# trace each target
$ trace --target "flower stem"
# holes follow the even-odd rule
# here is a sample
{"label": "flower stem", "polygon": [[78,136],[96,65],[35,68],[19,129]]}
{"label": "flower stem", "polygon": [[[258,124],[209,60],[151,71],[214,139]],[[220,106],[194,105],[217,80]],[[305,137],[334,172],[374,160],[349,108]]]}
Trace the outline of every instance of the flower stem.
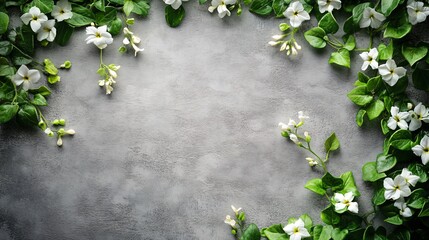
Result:
{"label": "flower stem", "polygon": [[21,54],[28,58],[33,60],[34,62],[33,57],[30,56],[24,52],[19,48],[15,45],[13,44],[12,43],[12,47],[19,51]]}

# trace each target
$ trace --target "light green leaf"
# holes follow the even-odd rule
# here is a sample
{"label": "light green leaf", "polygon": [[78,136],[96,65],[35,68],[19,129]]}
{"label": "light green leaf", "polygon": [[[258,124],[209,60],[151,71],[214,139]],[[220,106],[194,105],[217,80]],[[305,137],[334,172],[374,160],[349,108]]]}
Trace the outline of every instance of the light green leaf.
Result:
{"label": "light green leaf", "polygon": [[393,41],[391,40],[387,46],[385,44],[381,44],[378,46],[378,50],[379,54],[378,56],[379,60],[385,60],[392,59],[393,57]]}
{"label": "light green leaf", "polygon": [[339,29],[339,26],[336,20],[332,14],[333,13],[327,12],[319,21],[318,26],[324,30],[326,34],[332,34],[336,33]]}
{"label": "light green leaf", "polygon": [[7,14],[2,12],[0,12],[0,35],[5,33],[8,29],[9,23],[9,18]]}
{"label": "light green leaf", "polygon": [[330,225],[326,225],[328,226],[323,226],[322,232],[321,233],[319,237],[319,240],[330,240],[331,238],[332,233],[333,229],[334,228]]}
{"label": "light green leaf", "polygon": [[412,66],[418,61],[422,59],[426,56],[428,52],[428,48],[426,46],[414,47],[403,45],[402,48],[402,54],[411,66]]}
{"label": "light green leaf", "polygon": [[364,121],[364,117],[366,114],[366,110],[362,109],[361,109],[357,112],[356,117],[356,122],[359,127],[361,127],[362,126]]}
{"label": "light green leaf", "polygon": [[340,193],[344,194],[348,192],[352,192],[355,197],[359,197],[360,195],[360,193],[357,188],[353,174],[351,171],[350,171],[343,173],[340,177],[343,181],[343,187],[341,191],[340,189]]}
{"label": "light green leaf", "polygon": [[253,0],[249,8],[249,11],[253,13],[258,15],[265,16],[269,15],[273,10],[272,5],[273,1],[271,0]]}
{"label": "light green leaf", "polygon": [[416,175],[420,177],[419,182],[425,183],[426,182],[429,180],[429,177],[427,171],[423,165],[421,164],[415,163],[411,163],[413,164],[408,165],[408,169],[415,175]]}
{"label": "light green leaf", "polygon": [[356,45],[356,41],[354,35],[350,34],[352,35],[347,35],[343,37],[343,39],[345,43],[343,47],[344,48],[348,50],[349,51],[351,51],[355,49]]}
{"label": "light green leaf", "polygon": [[380,187],[380,188],[375,191],[373,196],[372,199],[372,203],[377,206],[382,204],[386,202],[386,200],[384,196],[385,190],[383,186]]}
{"label": "light green leaf", "polygon": [[132,10],[132,12],[142,17],[145,17],[149,14],[150,8],[149,2],[145,1],[147,0],[134,0],[133,2],[134,6]]}
{"label": "light green leaf", "polygon": [[393,155],[385,155],[381,154],[377,156],[376,162],[376,166],[377,172],[382,173],[387,171],[391,169],[396,165],[397,161],[396,157]]}
{"label": "light green leaf", "polygon": [[305,38],[310,45],[316,48],[323,48],[326,46],[326,42],[324,39],[324,38],[326,35],[325,31],[321,28],[319,27],[315,27],[305,32],[304,35]]}
{"label": "light green leaf", "polygon": [[398,215],[396,215],[385,219],[384,221],[394,225],[402,225],[403,222],[400,216]]}
{"label": "light green leaf", "polygon": [[90,25],[93,22],[95,22],[95,17],[92,11],[88,9],[87,8],[76,4],[72,4],[72,9],[73,15],[71,19],[66,20],[70,25],[78,27]]}
{"label": "light green leaf", "polygon": [[332,53],[328,62],[331,64],[337,64],[337,65],[345,67],[350,68],[350,55],[348,50],[344,48],[342,48],[336,52],[334,52]]}
{"label": "light green leaf", "polygon": [[389,16],[392,12],[392,11],[396,9],[400,1],[401,0],[381,0],[381,11],[386,17]]}
{"label": "light green leaf", "polygon": [[386,177],[386,174],[384,173],[378,173],[376,169],[376,162],[367,162],[362,168],[362,177],[364,181],[367,181],[374,182],[382,178]]}
{"label": "light green leaf", "polygon": [[345,238],[347,235],[349,231],[346,229],[342,229],[336,228],[332,230],[331,235],[333,240],[341,240],[345,239]]}
{"label": "light green leaf", "polygon": [[35,94],[34,97],[33,101],[30,102],[33,104],[39,106],[46,106],[48,105],[46,100],[43,95],[39,94]]}
{"label": "light green leaf", "polygon": [[281,224],[276,224],[262,230],[262,232],[268,240],[288,240],[289,238],[287,234],[285,233]]}
{"label": "light green leaf", "polygon": [[12,67],[8,65],[0,65],[0,76],[2,77],[9,76],[13,76],[15,73],[15,69]]}
{"label": "light green leaf", "polygon": [[56,75],[49,75],[48,77],[48,81],[50,84],[54,84],[60,81],[61,77],[60,79],[60,76]]}
{"label": "light green leaf", "polygon": [[125,0],[124,3],[123,10],[127,17],[130,15],[134,8],[134,2],[131,0]]}
{"label": "light green leaf", "polygon": [[373,99],[373,98],[369,93],[366,86],[358,86],[349,92],[347,96],[351,101],[360,106],[364,106],[371,102]]}
{"label": "light green leaf", "polygon": [[173,9],[170,5],[167,5],[165,8],[165,17],[166,21],[169,26],[174,28],[180,25],[183,20],[185,16],[185,9],[181,5],[177,10]]}
{"label": "light green leaf", "polygon": [[424,189],[420,188],[415,190],[414,190],[409,197],[407,201],[407,206],[416,209],[422,209],[425,203],[428,202],[427,195],[428,195],[426,191]]}
{"label": "light green leaf", "polygon": [[309,180],[305,185],[305,188],[316,193],[320,195],[325,195],[326,191],[322,183],[322,179],[318,178],[317,178]]}
{"label": "light green leaf", "polygon": [[304,214],[299,217],[304,223],[304,227],[308,230],[310,230],[313,225],[313,222],[311,218],[308,214]]}
{"label": "light green leaf", "polygon": [[48,74],[52,75],[56,75],[58,74],[58,70],[55,66],[53,62],[49,59],[44,59],[43,64],[44,62],[44,69]]}
{"label": "light green leaf", "polygon": [[402,24],[398,25],[396,25],[391,22],[390,21],[384,32],[384,38],[391,38],[398,39],[402,38],[408,34],[411,30],[412,29],[412,25],[411,24],[407,22],[403,22]]}
{"label": "light green leaf", "polygon": [[329,152],[337,150],[340,146],[340,143],[335,133],[332,133],[328,139],[327,138],[324,144],[325,148],[325,152]]}
{"label": "light green leaf", "polygon": [[52,0],[34,0],[33,2],[35,6],[39,8],[41,12],[45,13],[49,13],[52,12],[54,4],[54,1]]}
{"label": "light green leaf", "polygon": [[247,227],[242,236],[242,240],[260,240],[261,236],[259,229],[256,225],[252,223]]}
{"label": "light green leaf", "polygon": [[48,96],[52,93],[51,92],[46,86],[42,86],[36,89],[29,89],[28,92],[34,94],[41,94],[43,96]]}
{"label": "light green leaf", "polygon": [[370,121],[378,117],[384,110],[384,104],[381,100],[377,99],[376,101],[371,102],[369,106],[366,109],[367,115]]}

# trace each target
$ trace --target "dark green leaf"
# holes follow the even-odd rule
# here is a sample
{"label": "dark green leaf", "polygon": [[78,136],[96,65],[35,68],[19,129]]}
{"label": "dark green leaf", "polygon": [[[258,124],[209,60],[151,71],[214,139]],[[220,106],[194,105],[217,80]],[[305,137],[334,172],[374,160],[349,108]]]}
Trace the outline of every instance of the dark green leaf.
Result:
{"label": "dark green leaf", "polygon": [[371,92],[375,92],[380,89],[380,88],[382,85],[382,80],[380,76],[375,76],[377,77],[374,77],[368,80],[367,86],[367,90]]}
{"label": "dark green leaf", "polygon": [[0,77],[13,76],[15,73],[15,69],[12,67],[8,65],[0,65]]}
{"label": "dark green leaf", "polygon": [[0,41],[0,56],[5,56],[9,55],[9,54],[12,50],[13,49],[13,45],[8,41]]}
{"label": "dark green leaf", "polygon": [[3,101],[12,101],[12,100],[15,95],[14,85],[11,80],[3,78],[0,78],[0,102]]}
{"label": "dark green leaf", "polygon": [[386,17],[390,15],[393,10],[397,7],[400,1],[401,0],[381,0],[381,11]]}
{"label": "dark green leaf", "polygon": [[108,26],[108,31],[114,36],[120,33],[120,32],[122,28],[122,21],[121,19],[117,17],[115,20],[111,21],[109,25]]}
{"label": "dark green leaf", "polygon": [[321,28],[319,27],[315,27],[305,32],[304,35],[305,38],[310,45],[316,48],[323,48],[326,46],[326,42],[324,39],[324,38],[326,35],[325,31]]}
{"label": "dark green leaf", "polygon": [[47,102],[43,95],[39,94],[35,94],[34,97],[33,101],[31,103],[38,106],[47,106]]}
{"label": "dark green leaf", "polygon": [[253,13],[258,15],[265,16],[269,15],[273,10],[272,6],[273,0],[253,0],[249,8],[249,11]]}
{"label": "dark green leaf", "polygon": [[102,12],[105,12],[105,6],[106,8],[105,1],[106,0],[98,0],[95,2],[94,3],[95,8],[96,8]]}
{"label": "dark green leaf", "polygon": [[412,172],[413,174],[418,176],[420,177],[419,182],[425,183],[426,182],[429,180],[429,178],[428,174],[423,165],[415,163],[411,163],[413,164],[408,165],[408,170]]}
{"label": "dark green leaf", "polygon": [[364,9],[367,9],[365,8],[370,7],[371,3],[367,2],[366,3],[362,3],[357,5],[353,8],[352,15],[354,24],[358,25],[362,17]]}
{"label": "dark green leaf", "polygon": [[396,215],[385,219],[384,221],[394,225],[401,225],[403,222],[400,216],[398,215]]}
{"label": "dark green leaf", "polygon": [[396,157],[392,155],[385,155],[381,154],[377,156],[376,165],[377,172],[381,173],[384,172],[385,172],[391,169],[396,165],[397,161]]}
{"label": "dark green leaf", "polygon": [[51,92],[46,86],[42,86],[36,89],[29,89],[28,92],[34,94],[41,94],[43,96],[48,96],[52,93]]}
{"label": "dark green leaf", "polygon": [[332,206],[331,204],[328,208],[324,209],[321,213],[321,218],[323,222],[329,225],[335,225],[339,223],[340,221],[340,216],[339,214],[335,212],[333,204]]}
{"label": "dark green leaf", "polygon": [[345,239],[348,233],[348,230],[346,229],[342,229],[336,228],[332,230],[331,235],[333,240],[341,240]]}
{"label": "dark green leaf", "polygon": [[427,196],[428,195],[426,191],[424,189],[420,188],[415,190],[414,190],[409,197],[407,201],[407,206],[416,209],[422,209],[425,203],[428,201]]}
{"label": "dark green leaf", "polygon": [[95,22],[95,17],[92,11],[85,7],[76,4],[72,4],[72,9],[73,15],[71,19],[66,20],[70,25],[78,27],[90,25],[93,22]]}
{"label": "dark green leaf", "polygon": [[429,68],[422,68],[423,64],[417,64],[417,66],[414,71],[412,75],[413,85],[414,83],[415,88],[416,88],[420,90],[429,91],[429,81],[427,77],[428,75],[429,77]]}
{"label": "dark green leaf", "polygon": [[243,234],[242,236],[242,240],[260,240],[261,236],[259,229],[255,224],[250,224],[246,229]]}
{"label": "dark green leaf", "polygon": [[335,133],[332,133],[328,139],[327,138],[324,144],[325,148],[325,152],[329,152],[337,150],[340,146],[340,143]]}
{"label": "dark green leaf", "polygon": [[377,181],[379,179],[386,177],[386,174],[382,173],[378,173],[376,169],[376,162],[367,162],[362,168],[362,172],[363,176],[362,177],[364,181],[368,181],[373,182]]}
{"label": "dark green leaf", "polygon": [[343,180],[341,178],[337,178],[333,176],[328,172],[326,172],[322,178],[322,183],[325,188],[341,187],[343,184]]}
{"label": "dark green leaf", "polygon": [[388,237],[389,240],[410,240],[411,238],[410,232],[406,229],[402,228],[396,228]]}
{"label": "dark green leaf", "polygon": [[48,13],[52,11],[53,10],[54,2],[53,0],[33,0],[34,5],[39,8],[41,12],[46,13]]}
{"label": "dark green leaf", "polygon": [[57,22],[56,24],[57,34],[55,38],[55,42],[60,45],[63,46],[65,46],[68,42],[74,31],[74,30],[75,29],[65,22]]}
{"label": "dark green leaf", "polygon": [[8,29],[9,23],[9,18],[7,14],[2,12],[0,12],[0,35],[5,33]]}
{"label": "dark green leaf", "polygon": [[16,29],[16,34],[17,32],[15,44],[23,51],[27,54],[28,54],[32,55],[34,51],[34,34],[32,30],[29,26],[24,25],[21,27]]}
{"label": "dark green leaf", "polygon": [[16,114],[19,108],[19,106],[17,105],[3,104],[5,105],[0,105],[0,124],[6,123],[7,122],[11,120]]}
{"label": "dark green leaf", "polygon": [[117,12],[116,8],[107,6],[105,9],[105,12],[98,12],[95,17],[96,19],[96,23],[99,25],[107,25],[111,22],[116,19],[117,13]]}
{"label": "dark green leaf", "polygon": [[273,2],[272,7],[277,18],[278,17],[284,17],[283,13],[287,8],[288,6],[288,2],[287,4],[286,0],[273,0]]}
{"label": "dark green leaf", "polygon": [[32,126],[37,126],[39,121],[37,110],[34,106],[29,104],[24,104],[26,105],[22,105],[18,112],[17,117],[18,122],[23,125]]}
{"label": "dark green leaf", "polygon": [[318,26],[324,30],[326,34],[332,34],[336,33],[339,29],[339,26],[336,20],[332,14],[333,13],[327,12],[319,21],[319,22]]}
{"label": "dark green leaf", "polygon": [[173,28],[179,26],[183,20],[183,19],[185,16],[185,11],[182,5],[177,10],[173,9],[170,5],[167,5],[165,8],[165,18],[168,25]]}

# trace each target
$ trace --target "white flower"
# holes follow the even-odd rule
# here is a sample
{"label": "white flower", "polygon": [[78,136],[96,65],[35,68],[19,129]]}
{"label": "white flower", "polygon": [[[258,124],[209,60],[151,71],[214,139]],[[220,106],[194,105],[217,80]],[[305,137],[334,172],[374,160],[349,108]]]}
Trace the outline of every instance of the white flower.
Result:
{"label": "white flower", "polygon": [[103,49],[113,42],[113,39],[110,33],[107,32],[107,27],[108,26],[104,25],[99,27],[90,26],[86,28],[86,34],[89,35],[86,39],[86,44],[94,43],[99,49]]}
{"label": "white flower", "polygon": [[400,210],[399,213],[401,216],[406,217],[411,217],[412,215],[411,209],[407,207],[407,205],[404,200],[405,199],[401,198],[396,201],[395,200],[394,206],[398,208]]}
{"label": "white flower", "polygon": [[142,41],[141,40],[139,37],[135,36],[133,32],[129,31],[129,30],[126,26],[123,30],[123,31],[125,35],[125,39],[124,37],[123,44],[125,45],[129,45],[130,43],[135,52],[135,56],[137,56],[137,53],[142,51],[145,49],[141,48],[140,48],[136,45],[138,44]]}
{"label": "white flower", "polygon": [[165,4],[170,5],[171,5],[172,8],[176,10],[183,4],[181,3],[189,0],[164,0]]}
{"label": "white flower", "polygon": [[289,136],[291,141],[292,141],[296,144],[300,144],[299,143],[298,137],[294,134],[290,134]]}
{"label": "white flower", "polygon": [[66,0],[59,0],[56,5],[53,6],[53,9],[51,13],[52,17],[53,17],[59,22],[63,21],[64,20],[72,18],[73,15],[72,10],[71,4]]}
{"label": "white flower", "polygon": [[237,215],[240,213],[238,212],[242,210],[242,208],[237,208],[239,209],[235,208],[232,204],[231,207],[235,214]]}
{"label": "white flower", "polygon": [[417,156],[421,156],[422,162],[425,166],[429,161],[429,137],[426,135],[421,139],[420,144],[421,145],[417,145],[412,148],[413,153]]}
{"label": "white flower", "polygon": [[283,131],[287,132],[291,130],[289,126],[290,125],[285,124],[281,122],[278,124],[278,125],[281,130],[282,131]]}
{"label": "white flower", "polygon": [[359,55],[364,62],[361,68],[361,70],[365,71],[368,67],[369,66],[371,66],[372,69],[377,69],[378,67],[377,56],[378,58],[378,52],[377,48],[373,48],[368,52],[363,52],[360,54]]}
{"label": "white flower", "polygon": [[304,227],[305,225],[302,219],[300,218],[294,223],[289,224],[282,229],[290,236],[290,240],[300,240],[301,238],[310,237],[310,235],[307,229]]}
{"label": "white flower", "polygon": [[380,65],[378,69],[379,73],[382,77],[383,80],[390,86],[394,86],[397,82],[398,80],[406,75],[406,69],[402,67],[397,67],[397,66],[394,60],[390,59],[388,59],[385,64]]}
{"label": "white flower", "polygon": [[31,86],[39,81],[40,77],[40,72],[37,70],[33,69],[29,70],[25,65],[21,65],[14,77],[12,79],[16,86],[18,86],[22,84],[24,90],[27,91]]}
{"label": "white flower", "polygon": [[290,19],[290,23],[292,27],[299,27],[303,21],[310,20],[310,16],[309,16],[308,12],[305,11],[303,6],[301,2],[297,1],[293,1],[289,6],[283,13],[284,16]]}
{"label": "white flower", "polygon": [[374,10],[373,8],[368,7],[363,11],[363,15],[359,23],[360,27],[361,28],[365,28],[370,26],[375,29],[376,28],[380,27],[383,21],[386,19],[384,15]]}
{"label": "white flower", "polygon": [[227,5],[231,5],[236,3],[236,0],[213,0],[211,1],[211,5],[208,9],[208,11],[212,13],[216,8],[218,12],[218,16],[221,18],[225,17],[225,15],[230,16],[231,14],[232,13],[228,10]]}
{"label": "white flower", "polygon": [[407,183],[408,184],[414,187],[417,182],[419,181],[420,177],[412,174],[413,173],[406,168],[403,168],[403,169],[400,175],[401,176],[404,178]]}
{"label": "white flower", "polygon": [[32,32],[37,32],[41,27],[41,23],[42,23],[48,20],[47,16],[43,13],[42,13],[38,7],[34,6],[32,7],[31,7],[28,13],[26,13],[21,16],[21,19],[27,26],[30,22],[31,29],[34,31]]}
{"label": "white flower", "polygon": [[412,1],[408,1],[407,10],[409,18],[408,18],[410,23],[413,25],[418,24],[416,23],[424,22],[429,14],[429,7],[425,7],[423,2],[417,1],[418,2]]}
{"label": "white flower", "polygon": [[302,123],[303,122],[304,122],[305,119],[309,119],[309,116],[304,115],[303,111],[299,111],[298,113],[298,117]]}
{"label": "white flower", "polygon": [[334,200],[338,203],[335,203],[335,210],[338,211],[344,211],[345,209],[351,211],[349,212],[358,213],[358,204],[357,202],[353,202],[354,196],[352,192],[347,192],[346,194],[336,193],[334,195]]}
{"label": "white flower", "polygon": [[43,22],[41,25],[41,27],[37,33],[37,40],[40,41],[45,40],[45,39],[50,42],[51,42],[55,39],[56,33],[56,28],[54,27],[55,23],[55,20],[50,20]]}
{"label": "white flower", "polygon": [[327,12],[325,11],[331,12],[334,10],[332,9],[337,9],[337,10],[341,8],[341,0],[318,0],[319,10],[322,13]]}
{"label": "white flower", "polygon": [[234,228],[235,228],[236,222],[234,219],[232,219],[230,215],[227,215],[225,221],[224,219],[224,223],[228,224],[229,225]]}
{"label": "white flower", "polygon": [[409,125],[409,129],[410,131],[414,131],[418,129],[422,126],[422,121],[427,122],[425,123],[429,122],[429,109],[427,109],[421,102],[415,106],[414,110],[410,110],[409,112],[411,119],[411,121]]}
{"label": "white flower", "polygon": [[295,120],[291,119],[289,119],[288,125],[290,129],[295,128],[297,128],[297,122],[296,124]]}
{"label": "white flower", "polygon": [[400,198],[401,197],[407,197],[411,195],[411,191],[405,179],[400,175],[397,175],[394,180],[391,178],[385,178],[383,184],[385,191],[384,195],[385,199],[389,199],[396,200]]}
{"label": "white flower", "polygon": [[313,159],[314,158],[308,157],[305,159],[307,160],[310,167],[311,167],[315,166],[319,163]]}
{"label": "white flower", "polygon": [[408,124],[406,121],[409,117],[409,113],[407,112],[399,112],[399,108],[395,106],[392,106],[391,109],[391,116],[388,120],[387,125],[390,129],[394,130],[398,127],[401,129],[406,129],[408,128]]}

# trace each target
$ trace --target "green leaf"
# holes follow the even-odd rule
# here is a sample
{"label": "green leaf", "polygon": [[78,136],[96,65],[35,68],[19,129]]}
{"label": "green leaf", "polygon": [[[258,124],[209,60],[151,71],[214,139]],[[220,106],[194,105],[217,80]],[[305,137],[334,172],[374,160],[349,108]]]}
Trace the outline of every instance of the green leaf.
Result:
{"label": "green leaf", "polygon": [[33,105],[27,104],[23,104],[25,105],[22,105],[17,114],[17,119],[20,124],[28,126],[37,126],[39,121],[37,110]]}
{"label": "green leaf", "polygon": [[49,75],[48,77],[48,81],[50,84],[54,84],[60,81],[60,76],[56,75]]}
{"label": "green leaf", "polygon": [[109,7],[105,7],[105,12],[99,12],[95,15],[96,23],[99,25],[106,25],[110,24],[110,22],[114,21],[117,17],[117,12],[116,8],[108,6]]}
{"label": "green leaf", "polygon": [[149,13],[150,7],[149,3],[145,0],[134,0],[133,2],[134,6],[132,10],[132,12],[136,14],[141,16],[142,17],[146,17]]}
{"label": "green leaf", "polygon": [[34,0],[33,2],[35,6],[39,8],[41,12],[45,13],[49,13],[52,12],[54,4],[54,1],[52,0]]}
{"label": "green leaf", "polygon": [[342,229],[336,228],[332,230],[331,235],[333,240],[341,240],[345,239],[349,231],[346,229]]}
{"label": "green leaf", "polygon": [[362,3],[355,6],[352,11],[353,23],[357,25],[358,25],[363,15],[363,12],[366,8],[371,6],[371,3],[367,2],[366,3]]}
{"label": "green leaf", "polygon": [[384,187],[380,187],[380,188],[376,190],[372,198],[372,200],[373,204],[377,206],[383,204],[386,200],[384,196],[385,191]]}
{"label": "green leaf", "polygon": [[276,16],[277,17],[284,17],[283,13],[287,8],[289,4],[288,4],[286,0],[273,0],[272,9],[273,9]]}
{"label": "green leaf", "polygon": [[388,237],[389,240],[409,240],[411,239],[411,235],[409,231],[407,229],[403,228],[396,228]]}
{"label": "green leaf", "polygon": [[262,230],[262,232],[268,240],[288,240],[289,238],[287,234],[285,233],[281,224],[276,224]]}
{"label": "green leaf", "polygon": [[35,94],[34,97],[33,101],[30,102],[33,104],[39,106],[46,106],[48,105],[46,100],[43,95],[39,94]]}
{"label": "green leaf", "polygon": [[304,35],[305,38],[310,45],[316,48],[323,48],[326,46],[326,42],[324,39],[324,38],[326,35],[325,31],[321,28],[319,27],[315,27],[305,32]]}
{"label": "green leaf", "polygon": [[365,83],[366,83],[368,82],[370,78],[362,72],[358,72],[358,81]]}
{"label": "green leaf", "polygon": [[121,19],[117,17],[117,18],[109,23],[108,27],[108,31],[114,36],[120,33],[122,28],[122,21]]}
{"label": "green leaf", "polygon": [[386,17],[389,16],[392,12],[392,11],[396,9],[400,1],[401,0],[381,0],[381,11]]}
{"label": "green leaf", "polygon": [[72,11],[73,15],[71,19],[65,20],[71,25],[77,27],[85,26],[89,25],[93,22],[95,22],[95,17],[92,11],[88,9],[87,8],[76,4],[72,4]]}
{"label": "green leaf", "polygon": [[9,76],[13,76],[15,73],[15,69],[12,67],[8,65],[0,65],[0,76],[2,77]]}
{"label": "green leaf", "polygon": [[401,22],[397,24],[393,23],[394,22],[389,22],[384,32],[384,38],[391,38],[398,39],[402,38],[408,34],[411,30],[412,29],[412,25],[410,23],[406,22]]}
{"label": "green leaf", "polygon": [[15,95],[14,85],[11,80],[2,78],[0,78],[0,101],[12,101],[12,100]]}
{"label": "green leaf", "polygon": [[371,102],[369,106],[366,109],[369,120],[372,120],[378,117],[384,110],[384,104],[381,100],[377,99],[376,101]]}
{"label": "green leaf", "polygon": [[389,145],[397,149],[402,150],[411,150],[413,144],[411,132],[407,131],[409,130],[399,129],[389,138]]}
{"label": "green leaf", "polygon": [[385,60],[392,59],[393,57],[393,41],[391,40],[389,44],[387,46],[384,44],[380,44],[378,47],[378,48],[379,56],[378,54],[379,60]]}
{"label": "green leaf", "polygon": [[326,191],[322,183],[322,179],[318,178],[317,178],[309,180],[305,185],[305,188],[309,189],[309,190],[314,192],[320,195],[325,195]]}
{"label": "green leaf", "polygon": [[348,50],[344,48],[342,48],[335,52],[332,53],[328,62],[331,64],[337,64],[337,65],[345,67],[350,68],[350,55]]}
{"label": "green leaf", "polygon": [[256,225],[252,223],[247,227],[242,236],[242,240],[260,240],[261,236],[259,229]]}
{"label": "green leaf", "polygon": [[374,182],[382,178],[386,177],[386,174],[384,173],[378,173],[376,169],[376,162],[367,162],[362,168],[362,177],[364,181],[367,181]]}
{"label": "green leaf", "polygon": [[208,1],[206,0],[199,0],[199,4],[201,5],[206,3]]}
{"label": "green leaf", "polygon": [[127,17],[130,15],[134,8],[134,2],[131,0],[125,0],[124,3],[123,10]]}
{"label": "green leaf", "polygon": [[381,154],[377,156],[376,165],[377,172],[382,173],[387,171],[391,169],[396,165],[397,161],[396,157],[393,155],[385,155]]}
{"label": "green leaf", "polygon": [[319,240],[330,240],[331,238],[332,233],[333,229],[334,228],[330,225],[326,225],[328,226],[323,226],[322,230],[319,237]]}
{"label": "green leaf", "polygon": [[382,85],[382,80],[380,76],[375,76],[377,77],[374,77],[368,80],[367,86],[367,90],[370,92],[376,92]]}
{"label": "green leaf", "polygon": [[324,144],[325,148],[325,152],[329,152],[337,150],[340,146],[340,143],[335,133],[332,133],[326,140]]}
{"label": "green leaf", "polygon": [[321,232],[322,232],[323,228],[323,226],[321,225],[317,225],[313,227],[312,231],[312,235],[314,240],[319,240]]}
{"label": "green leaf", "polygon": [[373,100],[373,97],[370,95],[368,95],[369,93],[366,86],[358,86],[349,92],[348,95],[347,95],[350,100],[359,106],[364,106],[369,103]]}
{"label": "green leaf", "polygon": [[386,229],[384,227],[380,226],[381,227],[378,227],[375,233],[374,240],[388,240],[386,234]]}
{"label": "green leaf", "polygon": [[427,80],[427,76],[429,76],[429,68],[426,69],[422,67],[424,65],[419,63],[415,69],[412,74],[412,77],[413,83],[415,87],[416,88],[420,90],[429,91],[429,81]]}
{"label": "green leaf", "polygon": [[310,230],[313,225],[313,222],[311,218],[308,214],[304,214],[299,217],[304,223],[304,227],[309,230]]}
{"label": "green leaf", "polygon": [[361,127],[363,125],[364,119],[365,113],[366,115],[366,111],[367,110],[361,109],[357,112],[356,117],[356,122],[359,127]]}
{"label": "green leaf", "polygon": [[384,221],[394,225],[402,225],[403,222],[400,216],[398,215],[396,215],[385,219]]}
{"label": "green leaf", "polygon": [[56,24],[57,34],[55,38],[55,42],[61,46],[65,46],[68,42],[72,35],[75,29],[65,22],[57,22]]}
{"label": "green leaf", "polygon": [[348,34],[351,34],[360,30],[359,24],[354,23],[353,17],[351,16],[345,21],[343,27],[343,31]]}
{"label": "green leaf", "polygon": [[185,11],[182,5],[177,10],[173,9],[170,5],[167,5],[165,8],[165,18],[168,25],[173,28],[179,26],[183,20],[183,19],[185,16]]}
{"label": "green leaf", "polygon": [[51,92],[46,86],[42,86],[36,89],[29,89],[28,92],[34,94],[39,94],[43,96],[48,96],[52,93]]}
{"label": "green leaf", "polygon": [[0,35],[5,33],[8,29],[9,23],[9,18],[7,14],[2,12],[0,12]]}
{"label": "green leaf", "polygon": [[19,56],[15,51],[12,57],[12,61],[14,65],[26,65],[32,63],[33,60],[29,58],[21,56]]}
{"label": "green leaf", "polygon": [[425,202],[418,216],[419,217],[429,217],[429,203],[427,202]]}
{"label": "green leaf", "polygon": [[58,70],[55,66],[53,62],[49,59],[44,59],[43,64],[44,62],[44,69],[48,74],[52,75],[56,75],[58,74]]}
{"label": "green leaf", "polygon": [[335,225],[339,223],[340,221],[340,216],[339,214],[335,212],[334,207],[335,206],[331,205],[325,209],[321,212],[321,218],[323,222],[329,225]]}
{"label": "green leaf", "polygon": [[354,36],[352,35],[348,35],[343,37],[345,43],[343,47],[343,48],[349,50],[347,51],[351,51],[355,49],[356,45],[356,41]]}
{"label": "green leaf", "polygon": [[272,5],[273,1],[271,0],[253,0],[249,8],[249,11],[255,14],[263,16],[268,16],[273,10]]}
{"label": "green leaf", "polygon": [[364,240],[371,239],[371,240],[375,238],[375,230],[373,226],[368,226],[365,230],[364,235],[362,239]]}
{"label": "green leaf", "polygon": [[412,172],[414,176],[415,175],[416,175],[420,177],[419,182],[425,183],[426,182],[429,180],[429,178],[428,174],[423,165],[415,163],[411,163],[413,164],[408,165],[408,170]]}
{"label": "green leaf", "polygon": [[385,135],[390,132],[390,129],[387,124],[387,120],[386,119],[382,119],[380,124],[381,126],[382,131],[384,135]]}
{"label": "green leaf", "polygon": [[426,46],[414,47],[403,45],[402,48],[402,54],[407,61],[412,66],[418,61],[422,59],[427,55],[428,49]]}
{"label": "green leaf", "polygon": [[337,178],[333,176],[328,172],[326,172],[322,178],[322,183],[325,188],[330,188],[339,187],[343,185],[343,180],[341,178]]}
{"label": "green leaf", "polygon": [[427,198],[428,194],[427,193],[424,189],[420,188],[415,190],[414,190],[409,197],[407,201],[407,206],[416,209],[422,209],[424,205],[428,200]]}
{"label": "green leaf", "polygon": [[343,173],[340,177],[343,181],[343,187],[341,191],[340,189],[340,193],[344,194],[348,192],[352,192],[355,197],[359,197],[360,195],[360,193],[357,188],[353,174],[351,171],[350,171]]}
{"label": "green leaf", "polygon": [[102,12],[105,12],[105,6],[106,8],[105,1],[106,0],[98,0],[94,2],[94,4],[95,8],[96,8]]}
{"label": "green leaf", "polygon": [[7,122],[11,120],[16,114],[19,108],[19,106],[17,105],[3,104],[5,105],[0,105],[0,124],[6,123]]}
{"label": "green leaf", "polygon": [[9,54],[12,50],[13,49],[13,45],[8,41],[0,41],[0,56],[5,56],[9,55]]}
{"label": "green leaf", "polygon": [[404,93],[408,85],[408,78],[406,74],[405,76],[399,79],[397,83],[393,86],[387,86],[389,85],[385,84],[389,92],[396,95],[400,95]]}
{"label": "green leaf", "polygon": [[327,12],[319,21],[318,26],[324,30],[326,34],[332,34],[336,33],[339,29],[339,26],[336,20],[332,14],[333,13]]}

